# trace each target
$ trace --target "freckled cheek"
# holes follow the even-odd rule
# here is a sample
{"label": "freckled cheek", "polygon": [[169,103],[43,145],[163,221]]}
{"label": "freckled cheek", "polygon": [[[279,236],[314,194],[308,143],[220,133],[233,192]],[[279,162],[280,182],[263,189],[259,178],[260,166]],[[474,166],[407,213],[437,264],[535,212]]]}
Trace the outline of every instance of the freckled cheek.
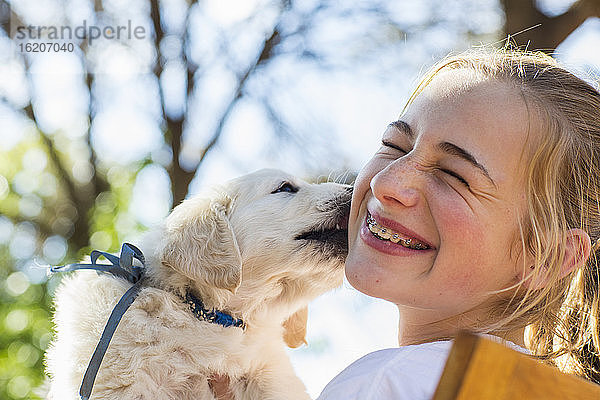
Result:
{"label": "freckled cheek", "polygon": [[476,238],[481,232],[481,228],[477,226],[478,224],[475,216],[463,198],[451,189],[445,188],[442,190],[433,190],[430,202],[430,208],[441,236],[442,240],[454,241],[453,239],[460,236],[466,239]]}
{"label": "freckled cheek", "polygon": [[485,226],[477,217],[462,197],[455,193],[446,192],[445,194],[437,193],[437,201],[430,205],[440,237],[440,245],[438,257],[439,271],[444,276],[439,280],[444,283],[439,292],[453,292],[466,297],[482,288],[484,271],[489,251],[486,241],[486,231]]}
{"label": "freckled cheek", "polygon": [[442,241],[448,240],[454,243],[458,237],[463,239],[458,242],[467,243],[473,243],[481,240],[485,225],[469,205],[465,199],[443,180],[433,177],[428,182],[428,203],[437,228],[440,233]]}

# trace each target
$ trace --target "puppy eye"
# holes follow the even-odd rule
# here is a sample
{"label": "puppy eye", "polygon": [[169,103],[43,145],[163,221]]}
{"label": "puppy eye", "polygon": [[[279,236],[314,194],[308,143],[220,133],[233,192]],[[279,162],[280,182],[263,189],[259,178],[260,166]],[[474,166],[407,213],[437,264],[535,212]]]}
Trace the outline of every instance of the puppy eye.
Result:
{"label": "puppy eye", "polygon": [[272,194],[279,193],[283,192],[294,193],[298,192],[298,188],[290,183],[291,182],[283,182],[277,189],[270,193]]}

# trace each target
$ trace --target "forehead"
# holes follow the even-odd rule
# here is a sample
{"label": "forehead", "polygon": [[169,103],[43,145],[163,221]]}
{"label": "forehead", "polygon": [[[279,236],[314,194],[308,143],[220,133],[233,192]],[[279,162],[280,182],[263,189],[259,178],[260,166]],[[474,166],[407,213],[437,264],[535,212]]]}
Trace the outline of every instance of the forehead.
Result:
{"label": "forehead", "polygon": [[439,73],[424,89],[407,108],[401,119],[409,123],[415,133],[417,141],[437,143],[446,141],[465,149],[486,167],[496,182],[506,180],[512,176],[516,177],[523,168],[521,156],[532,130],[532,119],[526,103],[518,89],[510,84],[494,80],[482,80],[475,72],[468,70],[452,70]]}
{"label": "forehead", "polygon": [[[429,112],[429,117],[441,113],[447,118],[451,114],[457,116],[447,121],[447,123],[464,123],[472,125],[487,126],[505,125],[508,121],[513,121],[509,128],[519,134],[527,124],[528,118],[527,106],[520,91],[513,85],[499,80],[484,79],[474,71],[463,69],[439,72],[416,98],[407,110],[418,108],[420,112]],[[428,121],[437,122],[437,118],[427,118]],[[492,133],[491,130],[486,129],[484,133]]]}

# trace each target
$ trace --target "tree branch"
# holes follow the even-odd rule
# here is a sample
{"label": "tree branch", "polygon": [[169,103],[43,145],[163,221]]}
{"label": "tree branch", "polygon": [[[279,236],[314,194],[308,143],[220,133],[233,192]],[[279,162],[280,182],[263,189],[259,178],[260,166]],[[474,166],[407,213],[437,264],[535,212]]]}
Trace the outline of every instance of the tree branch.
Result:
{"label": "tree branch", "polygon": [[[161,110],[163,119],[166,124],[165,141],[170,144],[172,151],[172,162],[168,169],[171,182],[171,188],[174,206],[184,199],[187,194],[188,188],[197,170],[204,160],[209,151],[215,146],[222,135],[225,124],[239,99],[243,97],[243,90],[248,80],[257,67],[269,61],[273,56],[275,47],[279,44],[281,38],[278,23],[269,37],[265,38],[255,61],[240,75],[232,97],[219,119],[217,126],[213,134],[201,151],[195,168],[191,171],[184,169],[180,163],[180,159],[183,143],[183,130],[189,102],[194,89],[194,76],[197,66],[190,62],[185,52],[188,35],[184,35],[183,51],[182,58],[186,66],[187,81],[186,96],[186,108],[180,117],[169,116],[166,111],[164,94],[160,82],[160,78],[163,71],[163,62],[160,50],[160,44],[165,35],[162,26],[162,20],[158,0],[150,0],[151,7],[150,14],[155,33],[154,43],[157,53],[157,58],[154,68],[154,74],[158,81],[161,100]],[[284,1],[282,5],[284,9],[291,6]],[[186,17],[186,34],[188,30],[188,21]]]}
{"label": "tree branch", "polygon": [[23,109],[29,119],[35,124],[38,129],[40,136],[54,167],[56,170],[68,193],[70,199],[76,202],[78,197],[77,193],[77,189],[72,181],[68,172],[61,161],[59,156],[53,143],[46,133],[39,128],[31,103],[30,103]]}
{"label": "tree branch", "polygon": [[[102,192],[110,190],[110,186],[106,179],[98,173],[99,165],[97,154],[91,142],[91,130],[94,117],[94,102],[93,87],[94,79],[93,75],[86,64],[87,57],[88,43],[87,38],[81,42],[79,47],[83,55],[82,59],[85,84],[87,88],[89,96],[89,101],[87,113],[88,114],[89,122],[86,133],[85,132],[86,144],[90,153],[90,164],[92,165],[93,171],[91,182],[92,197],[95,199]],[[95,7],[101,7],[96,9],[96,12],[102,11],[102,3],[98,0],[95,3]]]}
{"label": "tree branch", "polygon": [[9,4],[4,0],[0,0],[0,28],[4,31],[7,36],[10,36],[10,16],[11,10]]}
{"label": "tree branch", "polygon": [[249,66],[239,79],[232,99],[226,108],[221,117],[213,135],[201,152],[197,165],[199,166],[203,161],[207,153],[215,146],[222,135],[223,129],[226,122],[238,101],[243,95],[243,90],[249,78],[258,66],[267,62],[272,58],[274,49],[280,40],[280,36],[278,28],[276,27],[268,38],[264,42],[259,56],[253,64]]}
{"label": "tree branch", "polygon": [[[165,97],[160,80],[163,70],[163,65],[162,54],[160,50],[160,44],[165,35],[162,26],[162,20],[158,0],[150,0],[151,9],[150,14],[155,34],[154,44],[157,54],[156,62],[154,68],[154,74],[157,80],[161,102],[161,113],[166,125],[165,141],[170,144],[172,151],[172,162],[168,169],[171,185],[173,204],[176,205],[184,199],[187,193],[189,184],[194,176],[194,172],[183,169],[180,163],[180,157],[182,146],[183,127],[185,115],[185,110],[180,116],[176,117],[169,116],[166,111]],[[193,73],[188,70],[188,79]],[[188,92],[192,90],[188,81]]]}
{"label": "tree branch", "polygon": [[500,0],[505,12],[506,18],[504,30],[506,35],[513,35],[541,23],[541,26],[511,37],[517,44],[528,45],[529,49],[541,50],[550,53],[589,17],[600,16],[600,3],[596,0],[578,0],[565,13],[552,17],[548,17],[537,8],[535,0]]}
{"label": "tree branch", "polygon": [[[53,165],[56,170],[60,180],[66,189],[69,198],[77,211],[77,216],[73,222],[74,230],[73,237],[69,240],[79,248],[85,247],[89,244],[90,230],[90,226],[88,222],[88,214],[92,203],[91,199],[80,195],[78,189],[73,182],[69,173],[65,168],[51,139],[43,132],[39,130],[40,136]],[[29,105],[26,109],[31,109],[31,105]]]}

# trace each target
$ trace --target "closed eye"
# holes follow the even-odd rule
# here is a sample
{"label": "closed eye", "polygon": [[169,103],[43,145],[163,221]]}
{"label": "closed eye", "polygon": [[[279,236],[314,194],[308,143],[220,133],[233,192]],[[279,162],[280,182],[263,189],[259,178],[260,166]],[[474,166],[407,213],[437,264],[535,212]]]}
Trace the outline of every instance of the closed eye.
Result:
{"label": "closed eye", "polygon": [[382,145],[386,147],[389,147],[396,150],[401,152],[407,154],[407,152],[398,146],[388,141],[384,140],[382,140]]}
{"label": "closed eye", "polygon": [[[441,171],[455,178],[456,179],[468,188],[470,187],[468,182],[458,174],[453,171],[445,169],[438,169]],[[401,152],[405,154],[407,154],[407,152],[398,146],[388,141],[384,140],[382,140],[382,144],[383,146],[388,147]]]}
{"label": "closed eye", "polygon": [[286,182],[282,182],[278,188],[271,192],[271,194],[286,192],[289,193],[296,193],[300,189],[289,182],[285,181]]}
{"label": "closed eye", "polygon": [[439,170],[453,177],[463,184],[468,188],[470,187],[469,184],[466,180],[456,173],[450,170],[442,169]]}

